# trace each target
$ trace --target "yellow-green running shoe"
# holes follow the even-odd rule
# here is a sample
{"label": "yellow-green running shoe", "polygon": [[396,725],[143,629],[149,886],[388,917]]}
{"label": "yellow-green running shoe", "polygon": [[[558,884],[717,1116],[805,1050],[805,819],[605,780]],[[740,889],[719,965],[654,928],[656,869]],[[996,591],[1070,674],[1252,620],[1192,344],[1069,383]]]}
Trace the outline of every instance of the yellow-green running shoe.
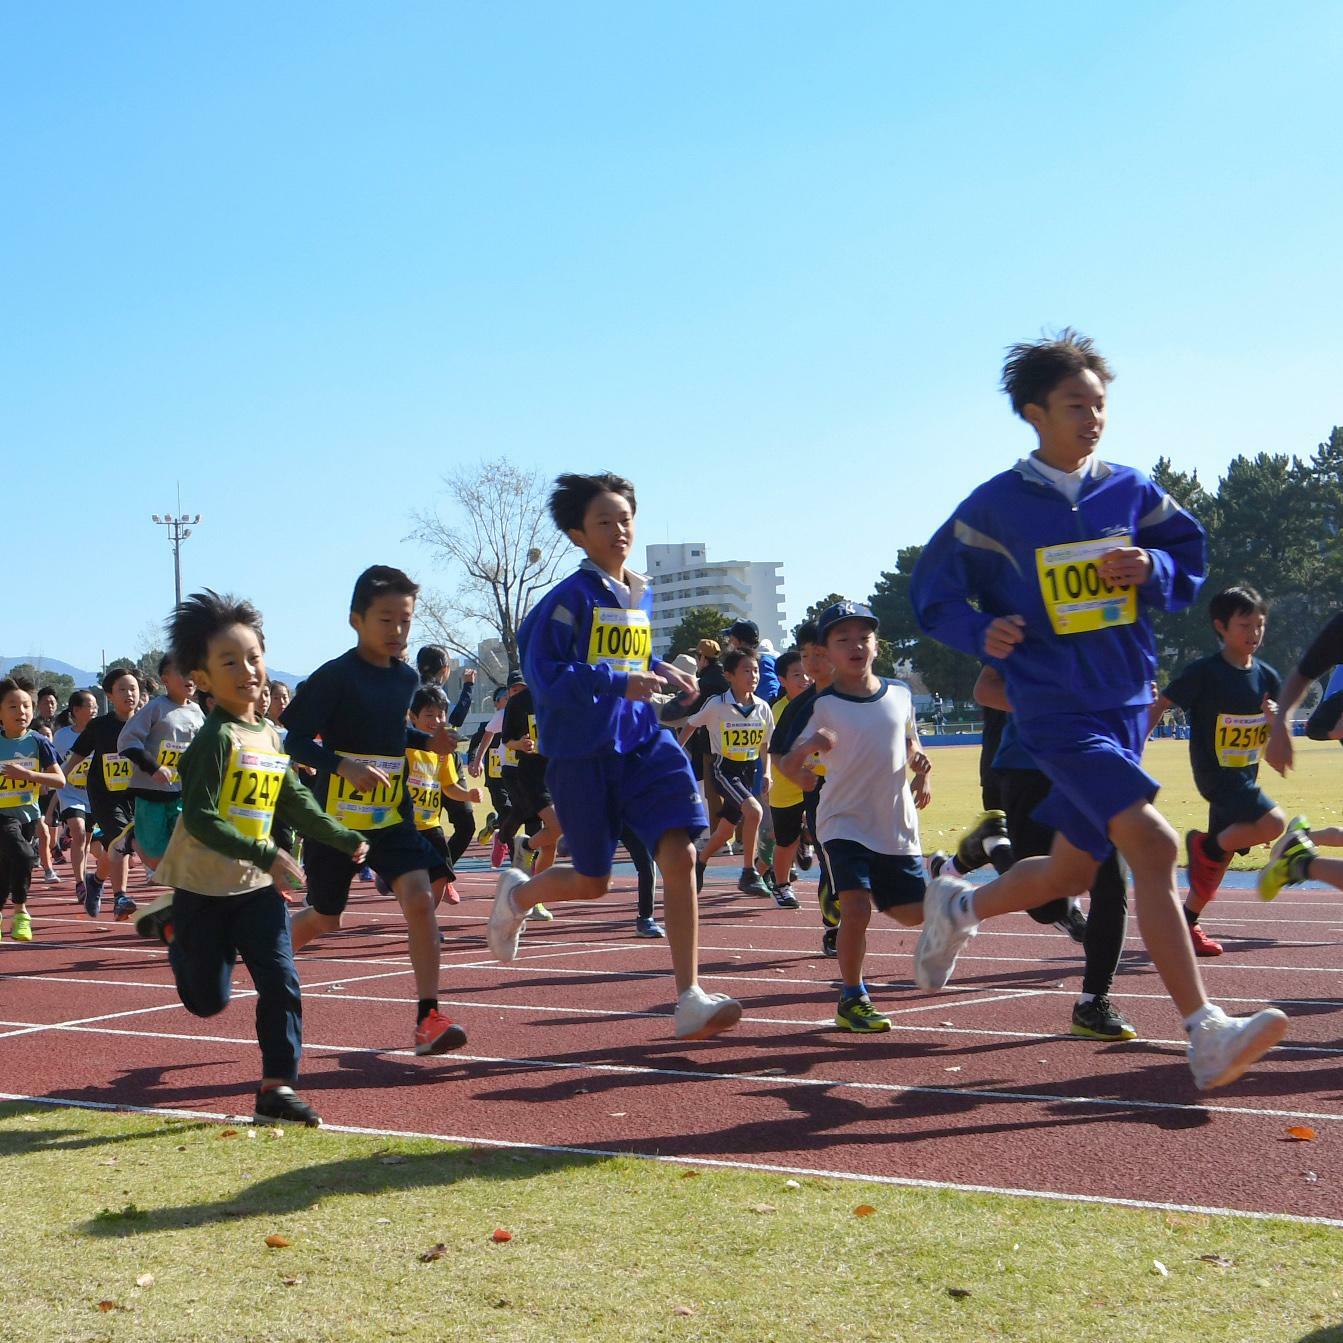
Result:
{"label": "yellow-green running shoe", "polygon": [[890,1031],[892,1027],[891,1018],[877,1011],[868,995],[841,998],[836,1009],[835,1023],[837,1027],[856,1033],[876,1033]]}
{"label": "yellow-green running shoe", "polygon": [[11,934],[15,941],[32,942],[32,928],[31,919],[25,906],[18,906],[15,910],[12,921]]}
{"label": "yellow-green running shoe", "polygon": [[531,908],[528,917],[547,922],[553,921],[554,917],[553,913],[548,910],[544,904],[538,903]]}
{"label": "yellow-green running shoe", "polygon": [[1262,900],[1272,901],[1285,885],[1303,882],[1307,879],[1310,862],[1316,856],[1317,850],[1309,835],[1308,821],[1303,815],[1293,818],[1271,851],[1269,861],[1258,875],[1258,892]]}

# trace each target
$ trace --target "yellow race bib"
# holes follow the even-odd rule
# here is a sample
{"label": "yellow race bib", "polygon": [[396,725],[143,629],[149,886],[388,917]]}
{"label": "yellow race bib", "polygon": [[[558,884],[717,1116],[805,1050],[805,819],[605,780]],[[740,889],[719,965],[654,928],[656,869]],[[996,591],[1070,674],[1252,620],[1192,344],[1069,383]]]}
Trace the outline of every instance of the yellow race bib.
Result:
{"label": "yellow race bib", "polygon": [[220,794],[219,811],[222,818],[244,835],[254,840],[265,840],[270,836],[276,807],[289,760],[288,756],[248,750],[235,745],[232,750]]}
{"label": "yellow race bib", "polygon": [[[13,779],[0,774],[0,808],[5,810],[37,806],[39,786],[31,782]],[[0,763],[13,764],[35,772],[41,768],[38,758],[15,757]]]}
{"label": "yellow race bib", "polygon": [[501,780],[503,764],[503,747],[493,747],[487,753],[487,778],[494,780]]}
{"label": "yellow race bib", "polygon": [[157,766],[168,769],[170,776],[170,783],[176,785],[180,784],[180,776],[178,767],[183,748],[167,742],[162,742],[159,747],[156,760]]}
{"label": "yellow race bib", "polygon": [[131,784],[133,765],[129,759],[118,754],[104,754],[102,758],[102,771],[104,784],[107,791],[115,793],[127,790]]}
{"label": "yellow race bib", "polygon": [[764,742],[765,730],[762,725],[748,722],[739,724],[726,722],[721,725],[720,743],[722,756],[726,759],[737,761],[748,761],[758,759]]}
{"label": "yellow race bib", "polygon": [[651,656],[651,629],[647,615],[642,609],[628,610],[621,608],[595,607],[592,612],[592,625],[587,660],[593,666],[604,665],[619,673],[648,672]]}
{"label": "yellow race bib", "polygon": [[1107,584],[1100,576],[1100,560],[1111,550],[1132,545],[1130,536],[1123,535],[1087,541],[1062,543],[1036,549],[1036,559],[1040,587],[1054,632],[1059,635],[1070,635],[1132,624],[1137,620],[1137,588],[1119,588]]}
{"label": "yellow race bib", "polygon": [[1225,768],[1246,768],[1258,763],[1262,750],[1268,739],[1270,729],[1264,714],[1242,715],[1219,714],[1216,723],[1215,746],[1218,763]]}
{"label": "yellow race bib", "polygon": [[439,759],[435,753],[411,748],[406,752],[409,769],[408,782],[416,829],[429,830],[439,826],[443,805],[442,789],[439,776]]}
{"label": "yellow race bib", "polygon": [[86,790],[91,761],[91,757],[85,757],[73,771],[67,775],[67,787]]}
{"label": "yellow race bib", "polygon": [[330,776],[326,812],[351,829],[362,831],[378,830],[397,824],[400,818],[399,809],[403,798],[406,757],[381,757],[337,751],[338,756],[382,771],[391,782],[386,785],[378,785],[371,791],[360,790],[337,773]]}

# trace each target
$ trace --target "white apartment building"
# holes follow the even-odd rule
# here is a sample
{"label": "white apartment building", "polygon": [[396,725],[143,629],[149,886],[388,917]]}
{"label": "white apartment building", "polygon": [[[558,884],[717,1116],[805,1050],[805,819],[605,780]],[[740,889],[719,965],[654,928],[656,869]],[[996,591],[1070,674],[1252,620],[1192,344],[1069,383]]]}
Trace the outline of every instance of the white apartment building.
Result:
{"label": "white apartment building", "polygon": [[706,544],[699,542],[647,546],[646,572],[653,583],[652,641],[655,651],[665,652],[672,633],[688,610],[697,607],[714,607],[732,619],[751,619],[759,626],[762,640],[768,640],[780,651],[788,642],[784,627],[782,563],[735,561],[709,562]]}

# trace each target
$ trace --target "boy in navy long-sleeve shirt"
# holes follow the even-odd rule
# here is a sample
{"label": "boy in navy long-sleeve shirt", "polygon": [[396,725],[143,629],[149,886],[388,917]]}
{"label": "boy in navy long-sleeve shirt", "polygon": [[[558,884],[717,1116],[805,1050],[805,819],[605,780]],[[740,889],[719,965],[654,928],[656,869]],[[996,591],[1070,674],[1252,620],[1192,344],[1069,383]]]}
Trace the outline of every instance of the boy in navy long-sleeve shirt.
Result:
{"label": "boy in navy long-sleeve shirt", "polygon": [[[369,845],[367,863],[392,889],[406,918],[409,950],[419,997],[414,1045],[416,1054],[436,1054],[465,1045],[466,1033],[438,1010],[440,952],[429,870],[436,860],[416,830],[406,782],[406,749],[424,748],[445,754],[456,746],[444,729],[432,739],[408,726],[407,714],[420,677],[403,661],[419,588],[404,572],[387,566],[373,566],[360,575],[353,591],[349,620],[357,635],[356,647],[318,668],[304,683],[282,715],[287,750],[295,760],[316,770],[310,787],[327,814],[363,836]],[[346,852],[309,840],[304,855],[309,905],[292,920],[295,952],[322,933],[339,928],[356,867]]]}
{"label": "boy in navy long-sleeve shirt", "polygon": [[1038,450],[971,493],[928,544],[912,578],[911,597],[919,624],[932,636],[1001,670],[1022,745],[1053,786],[1035,816],[1058,832],[1049,857],[1024,860],[977,891],[957,876],[940,876],[928,890],[914,976],[922,988],[944,987],[959,951],[984,917],[1022,910],[1090,888],[1101,860],[1116,846],[1131,868],[1140,928],[1154,964],[1184,1021],[1195,1082],[1206,1089],[1232,1082],[1283,1036],[1287,1018],[1271,1008],[1248,1018],[1231,1018],[1207,1000],[1180,910],[1176,880],[1179,840],[1152,803],[1160,785],[1140,766],[1157,655],[1149,610],[1180,610],[1194,599],[1205,575],[1205,538],[1197,522],[1142,473],[1095,457],[1106,419],[1106,389],[1114,374],[1090,340],[1068,330],[1055,339],[1012,347],[1002,380],[1014,409],[1038,433]]}
{"label": "boy in navy long-sleeve shirt", "polygon": [[663,877],[666,927],[676,983],[675,1034],[680,1039],[703,1039],[729,1028],[740,1019],[741,1005],[723,994],[706,994],[697,983],[698,940],[693,841],[708,822],[687,757],[660,722],[650,696],[665,684],[688,693],[696,688],[689,676],[651,656],[651,592],[645,579],[625,566],[634,541],[634,487],[620,476],[561,475],[551,496],[549,509],[556,524],[587,556],[577,571],[556,585],[530,612],[518,633],[524,674],[534,696],[539,751],[549,759],[546,780],[572,858],[573,868],[553,867],[532,881],[515,868],[501,873],[488,933],[491,951],[502,961],[512,961],[528,911],[534,904],[598,898],[608,890],[613,855],[626,825],[652,852]]}

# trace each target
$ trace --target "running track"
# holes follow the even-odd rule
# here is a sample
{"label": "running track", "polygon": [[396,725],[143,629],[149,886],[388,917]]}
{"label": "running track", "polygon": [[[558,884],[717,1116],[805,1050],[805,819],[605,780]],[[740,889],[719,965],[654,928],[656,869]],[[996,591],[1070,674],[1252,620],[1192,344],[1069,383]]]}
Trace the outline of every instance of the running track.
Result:
{"label": "running track", "polygon": [[[415,997],[402,926],[393,904],[358,886],[344,929],[299,956],[306,1005],[303,1091],[332,1126],[496,1144],[515,1143],[911,1183],[938,1184],[1183,1208],[1292,1215],[1343,1224],[1343,908],[1334,892],[1306,887],[1264,907],[1250,889],[1225,889],[1205,919],[1228,953],[1203,965],[1212,995],[1234,1013],[1273,1001],[1292,1017],[1286,1045],[1239,1084],[1205,1096],[1192,1088],[1175,1017],[1135,936],[1130,938],[1114,998],[1140,1031],[1139,1042],[1105,1046],[1066,1034],[1081,960],[1069,939],[1022,916],[1001,920],[970,943],[949,992],[927,996],[911,986],[912,934],[874,917],[868,983],[897,1026],[891,1034],[859,1038],[833,1030],[833,963],[821,958],[813,882],[803,877],[804,908],[791,912],[729,890],[734,864],[712,869],[701,908],[702,975],[707,988],[732,992],[746,1006],[742,1025],[719,1040],[684,1047],[672,1040],[666,943],[633,937],[633,877],[623,876],[605,902],[562,909],[555,924],[530,923],[514,966],[495,965],[482,943],[494,877],[468,857],[461,906],[444,908],[444,1007],[471,1036],[460,1054],[417,1060],[408,1049]],[[34,943],[0,942],[0,1087],[7,1098],[224,1116],[249,1113],[259,1064],[248,1003],[250,980],[239,966],[234,1005],[209,1022],[190,1017],[177,1003],[163,947],[139,940],[128,925],[86,919],[65,886],[34,889]],[[1295,1124],[1316,1130],[1315,1141],[1293,1141],[1285,1131]]]}

